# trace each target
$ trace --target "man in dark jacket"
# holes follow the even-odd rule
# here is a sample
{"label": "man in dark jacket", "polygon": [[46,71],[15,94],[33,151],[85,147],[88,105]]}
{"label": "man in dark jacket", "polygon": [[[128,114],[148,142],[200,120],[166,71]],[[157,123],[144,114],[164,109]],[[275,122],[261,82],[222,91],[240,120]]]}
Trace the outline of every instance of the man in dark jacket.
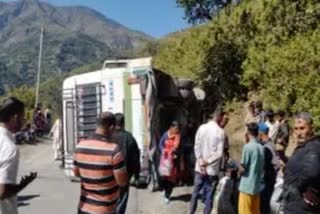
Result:
{"label": "man in dark jacket", "polygon": [[320,142],[320,138],[314,135],[312,118],[310,114],[305,112],[302,112],[297,115],[295,119],[294,130],[294,134],[298,144],[295,151],[287,163],[284,174],[284,185],[283,189],[284,209],[284,214],[313,214],[320,213]]}
{"label": "man in dark jacket", "polygon": [[277,157],[274,143],[269,139],[268,135],[269,129],[267,125],[263,123],[259,123],[259,139],[262,144],[264,147],[264,188],[260,194],[261,198],[261,214],[269,214],[271,213],[270,208],[270,203],[276,180],[277,173],[279,169],[278,159]]}
{"label": "man in dark jacket", "polygon": [[[114,142],[118,143],[123,154],[125,159],[125,163],[127,167],[129,182],[131,178],[133,175],[136,181],[139,179],[140,167],[140,151],[138,147],[137,143],[135,139],[131,133],[125,130],[124,125],[125,127],[125,118],[123,114],[119,113],[117,113],[116,115],[115,113],[116,123],[116,127],[114,132],[113,137]],[[126,188],[121,191],[120,200],[118,205],[117,212],[119,214],[123,214],[125,213],[129,196],[129,187]]]}

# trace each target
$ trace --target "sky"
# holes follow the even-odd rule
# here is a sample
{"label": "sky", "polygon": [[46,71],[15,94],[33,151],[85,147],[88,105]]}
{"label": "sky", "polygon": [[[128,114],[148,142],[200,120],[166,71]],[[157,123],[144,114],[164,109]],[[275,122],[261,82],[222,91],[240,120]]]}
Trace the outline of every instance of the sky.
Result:
{"label": "sky", "polygon": [[[83,6],[87,6],[98,11],[108,17],[132,29],[141,31],[156,38],[162,37],[172,32],[178,31],[188,27],[187,22],[183,19],[184,15],[183,10],[177,7],[174,0],[42,0],[40,1],[48,2],[54,5],[63,6],[79,5]],[[6,0],[11,1],[13,0]]]}

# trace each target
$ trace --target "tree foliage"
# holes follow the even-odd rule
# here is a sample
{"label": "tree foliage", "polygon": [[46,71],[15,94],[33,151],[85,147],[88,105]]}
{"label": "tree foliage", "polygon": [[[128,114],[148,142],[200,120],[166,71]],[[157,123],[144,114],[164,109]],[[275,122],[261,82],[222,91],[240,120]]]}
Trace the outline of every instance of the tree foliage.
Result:
{"label": "tree foliage", "polygon": [[177,5],[185,10],[185,19],[187,19],[189,23],[193,24],[200,23],[212,20],[214,15],[218,12],[223,8],[227,6],[233,2],[233,0],[176,0]]}
{"label": "tree foliage", "polygon": [[[320,93],[318,87],[320,80],[320,58],[319,53],[320,25],[320,2],[315,0],[244,0],[239,4],[233,4],[219,12],[212,21],[184,32],[178,33],[158,41],[156,53],[154,57],[155,66],[173,75],[192,78],[202,87],[206,90],[208,96],[207,101],[207,106],[212,107],[218,103],[238,99],[249,98],[249,93],[261,98],[266,107],[270,107],[276,110],[281,109],[293,114],[298,111],[309,111],[314,115],[316,126],[320,128],[320,109],[317,105],[320,101]],[[187,1],[191,4],[197,1]]]}
{"label": "tree foliage", "polygon": [[208,92],[207,95],[205,105],[206,103],[206,109],[211,109],[223,104],[227,100],[233,99],[235,97],[241,97],[245,92],[245,90],[240,83],[241,83],[241,79],[242,71],[241,66],[244,56],[243,52],[239,48],[237,45],[228,41],[219,41],[214,44],[210,49],[207,54],[205,60],[204,69],[205,70],[198,75],[198,81],[202,86],[203,89]]}

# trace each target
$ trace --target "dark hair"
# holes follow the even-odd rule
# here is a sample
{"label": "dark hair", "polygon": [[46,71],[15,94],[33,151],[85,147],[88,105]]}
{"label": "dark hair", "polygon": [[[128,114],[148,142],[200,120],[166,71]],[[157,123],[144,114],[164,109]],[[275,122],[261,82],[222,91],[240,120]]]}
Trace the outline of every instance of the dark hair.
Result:
{"label": "dark hair", "polygon": [[116,122],[116,120],[114,114],[110,112],[104,112],[100,114],[97,119],[97,126],[103,127],[107,127],[114,126]]}
{"label": "dark hair", "polygon": [[224,116],[225,114],[225,113],[222,108],[222,107],[219,106],[219,108],[218,106],[212,114],[211,117],[213,119]]}
{"label": "dark hair", "polygon": [[121,113],[116,113],[115,116],[115,125],[121,127],[123,127],[125,124],[125,116]]}
{"label": "dark hair", "polygon": [[286,113],[284,112],[286,111],[280,110],[277,112],[278,116],[283,117],[285,117]]}
{"label": "dark hair", "polygon": [[176,128],[180,129],[180,123],[177,121],[172,121],[170,124],[170,128],[176,127]]}
{"label": "dark hair", "polygon": [[271,118],[273,118],[275,115],[273,110],[269,109],[266,113],[266,117]]}
{"label": "dark hair", "polygon": [[256,101],[255,103],[255,107],[258,108],[263,108],[262,102],[260,101]]}
{"label": "dark hair", "polygon": [[0,122],[6,123],[9,122],[12,117],[16,115],[23,114],[25,109],[25,107],[24,103],[19,100],[18,99],[13,97],[8,97],[10,98],[6,98],[1,104],[0,109]]}
{"label": "dark hair", "polygon": [[250,102],[248,107],[250,108],[254,108],[255,107],[255,103],[256,102],[252,101]]}
{"label": "dark hair", "polygon": [[247,126],[248,133],[253,136],[256,137],[258,137],[259,133],[259,127],[257,123],[249,123]]}

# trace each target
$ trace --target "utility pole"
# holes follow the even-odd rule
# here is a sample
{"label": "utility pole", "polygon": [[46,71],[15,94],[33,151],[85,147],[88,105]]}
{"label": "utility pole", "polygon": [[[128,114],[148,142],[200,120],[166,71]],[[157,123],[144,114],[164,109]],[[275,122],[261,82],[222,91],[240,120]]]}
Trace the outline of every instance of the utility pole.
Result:
{"label": "utility pole", "polygon": [[38,63],[37,79],[36,86],[36,93],[35,104],[35,108],[39,107],[38,106],[39,100],[39,93],[40,79],[41,67],[42,57],[43,41],[43,37],[44,29],[45,28],[41,27],[40,44],[39,54]]}

